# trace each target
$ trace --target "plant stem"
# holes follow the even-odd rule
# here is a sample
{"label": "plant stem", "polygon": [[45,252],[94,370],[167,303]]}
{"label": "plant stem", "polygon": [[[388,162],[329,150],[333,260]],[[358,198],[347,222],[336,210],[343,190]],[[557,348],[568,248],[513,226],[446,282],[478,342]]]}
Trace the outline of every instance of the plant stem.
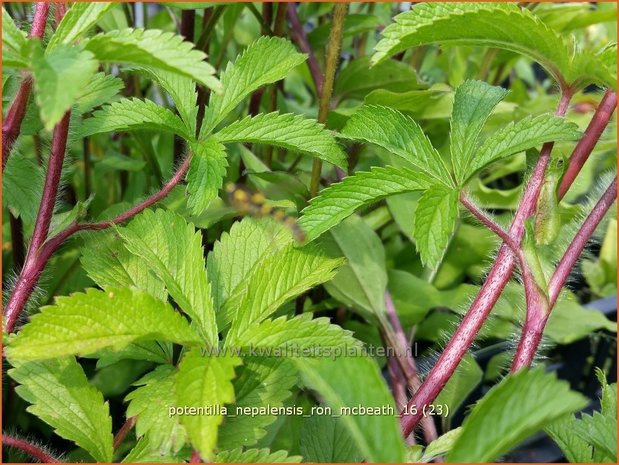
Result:
{"label": "plant stem", "polygon": [[[401,425],[404,437],[408,437],[416,425],[423,417],[423,406],[431,404],[451,377],[481,328],[510,278],[515,268],[515,257],[508,245],[504,244],[500,248],[494,264],[469,310],[454,333],[435,365],[409,403],[409,407],[417,407],[419,412],[415,415],[401,415]],[[553,144],[547,142],[542,148],[540,155],[508,233],[510,237],[515,238],[515,243],[519,245],[524,232],[524,222],[534,211],[549,160]],[[568,88],[562,94],[556,114],[561,117],[566,113],[572,94]]]}
{"label": "plant stem", "polygon": [[527,312],[527,320],[516,353],[511,369],[512,373],[530,365],[533,361],[543,334],[544,329],[551,311],[559,296],[563,287],[580,255],[601,221],[617,198],[617,181],[616,176],[613,181],[583,223],[558,265],[551,279],[548,287],[549,299],[549,305],[546,311]]}
{"label": "plant stem", "polygon": [[[410,344],[406,337],[405,333],[398,316],[390,293],[386,290],[385,299],[387,316],[394,336],[392,338],[390,329],[385,330],[387,335],[386,339],[390,341],[396,352],[397,361],[400,365],[400,369],[406,380],[408,386],[413,394],[419,389],[421,382],[416,362],[413,356],[410,352]],[[426,417],[421,420],[421,424],[425,440],[427,445],[438,437],[436,426],[432,417]]]}
{"label": "plant stem", "polygon": [[110,220],[94,223],[79,224],[75,223],[45,242],[43,246],[33,255],[32,259],[27,261],[18,278],[12,293],[4,310],[4,317],[5,330],[8,334],[14,330],[17,321],[38,280],[40,275],[51,256],[64,241],[77,232],[88,230],[102,230],[114,225],[119,224],[131,218],[145,209],[163,199],[184,177],[190,165],[191,154],[188,154],[176,173],[161,190],[134,207]]}
{"label": "plant stem", "polygon": [[288,3],[287,13],[291,26],[291,36],[298,45],[301,50],[308,55],[308,64],[316,89],[317,95],[321,95],[322,91],[323,80],[321,70],[315,55],[310,45],[302,25],[301,25],[294,2]]}
{"label": "plant stem", "polygon": [[122,443],[130,431],[134,426],[137,420],[136,415],[131,417],[127,418],[125,422],[119,430],[114,437],[113,442],[113,449],[116,450]]}
{"label": "plant stem", "polygon": [[60,463],[60,460],[41,448],[25,440],[6,434],[2,434],[2,444],[3,446],[15,448],[20,450],[26,454],[44,463]]}
{"label": "plant stem", "polygon": [[[333,9],[332,27],[330,33],[326,59],[325,74],[320,93],[319,111],[317,120],[320,124],[326,122],[330,107],[336,71],[340,56],[340,50],[342,41],[344,21],[349,7],[349,3],[337,3]],[[321,159],[315,158],[313,161],[309,192],[311,198],[316,196],[318,192],[320,182],[322,163]]]}
{"label": "plant stem", "polygon": [[184,37],[188,42],[193,42],[194,38],[195,20],[195,10],[191,9],[187,10],[182,10],[181,14],[180,35]]}
{"label": "plant stem", "polygon": [[564,196],[580,171],[606,127],[617,105],[617,94],[609,89],[605,93],[581,140],[577,144],[569,160],[569,164],[559,188],[558,194],[561,199]]}
{"label": "plant stem", "polygon": [[[5,167],[15,142],[20,133],[21,126],[26,112],[28,100],[32,89],[32,78],[29,76],[24,76],[15,98],[8,111],[3,123],[2,132],[2,169]],[[35,4],[35,9],[33,22],[29,37],[39,39],[43,36],[47,19],[49,12],[49,3],[40,2]]]}

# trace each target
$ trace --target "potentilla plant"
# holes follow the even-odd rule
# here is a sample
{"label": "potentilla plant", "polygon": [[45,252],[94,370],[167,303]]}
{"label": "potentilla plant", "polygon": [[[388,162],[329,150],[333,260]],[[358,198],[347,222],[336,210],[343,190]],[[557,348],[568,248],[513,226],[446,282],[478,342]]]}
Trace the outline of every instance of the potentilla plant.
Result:
{"label": "potentilla plant", "polygon": [[[532,367],[549,317],[565,299],[564,287],[573,266],[616,199],[616,172],[603,173],[590,203],[569,206],[561,202],[608,125],[616,105],[616,46],[597,51],[579,50],[528,10],[512,4],[464,3],[421,3],[386,27],[372,57],[362,55],[381,17],[349,12],[349,5],[335,4],[328,22],[307,33],[301,22],[324,11],[314,5],[274,4],[203,5],[202,30],[194,46],[195,4],[178,4],[181,35],[150,28],[118,28],[119,4],[75,2],[71,6],[36,3],[30,33],[23,32],[3,7],[3,65],[20,84],[3,123],[3,187],[8,201],[12,239],[32,219],[22,263],[13,249],[17,275],[4,289],[3,336],[9,388],[28,404],[27,411],[77,448],[67,460],[142,462],[427,462],[445,457],[450,461],[485,462],[496,460],[529,436],[544,429],[572,462],[616,461],[616,390],[598,370],[601,409],[591,415],[573,416],[587,405],[587,399],[541,367]],[[401,296],[392,296],[387,287],[408,273],[385,271],[385,249],[372,225],[383,220],[355,215],[363,207],[405,193],[417,193],[410,234],[427,278],[436,276],[461,219],[478,222],[503,243],[476,297],[428,374],[422,377],[400,319]],[[416,97],[451,93],[448,144],[442,148],[410,113],[398,110],[390,92],[417,79],[401,53],[433,44],[489,47],[533,59],[554,79],[559,98],[556,113],[533,112],[490,132],[488,128],[510,92],[479,77],[460,81],[450,89],[415,89]],[[438,434],[434,416],[446,417],[465,400],[448,381],[465,365],[477,366],[467,352],[517,271],[517,298],[527,307],[509,373],[469,410],[462,426]],[[130,132],[146,160],[143,164],[113,149],[98,154],[138,173],[147,166],[162,187],[141,201],[114,205],[93,220],[88,170],[92,137],[114,142]],[[510,226],[494,215],[473,189],[483,174],[526,151],[526,179]],[[42,305],[36,291],[44,271],[53,271],[61,247],[74,237],[81,238],[78,262],[88,284]],[[279,109],[278,94],[283,79],[292,76],[316,92],[317,120]],[[86,198],[58,214],[62,182],[73,174],[65,153],[83,141]],[[573,97],[590,85],[607,88],[584,133],[566,118]],[[230,40],[235,37],[234,23],[247,8],[263,32],[218,72]],[[173,136],[183,143],[166,182],[145,130]],[[10,431],[3,431],[3,443],[44,462],[60,461],[61,456]],[[26,129],[37,137],[51,133],[49,158],[35,162],[21,153],[20,137]],[[297,220],[283,209],[296,206],[294,200],[270,200],[261,188],[280,183],[309,202]],[[359,147],[376,147],[390,164],[355,171]],[[440,306],[439,292],[414,276],[411,301],[420,293]],[[356,57],[336,78],[340,51],[352,36]],[[220,197],[246,218],[221,224]],[[278,148],[278,158],[269,147],[260,160],[248,149],[256,144]],[[554,143],[576,144],[570,156],[553,152]],[[376,342],[394,351],[385,357],[366,351]],[[131,181],[150,192],[150,177],[135,175]],[[216,62],[205,54],[211,40],[221,49]],[[154,87],[157,100],[142,96],[142,81]],[[118,378],[122,388],[104,387],[103,376]],[[333,169],[339,181],[319,191]],[[130,366],[132,378],[115,374],[118,366]],[[292,176],[307,159],[312,166],[296,178]],[[349,307],[358,314],[346,322],[340,316]],[[287,18],[295,45],[283,36]],[[39,192],[33,179],[37,172],[45,179]],[[222,187],[236,168],[240,179]],[[336,308],[333,320],[317,314]],[[135,194],[120,175],[123,192]],[[324,74],[317,52],[324,46]],[[213,34],[221,17],[224,34]],[[121,408],[113,406],[112,396],[121,396]],[[412,433],[418,425],[423,444]]]}

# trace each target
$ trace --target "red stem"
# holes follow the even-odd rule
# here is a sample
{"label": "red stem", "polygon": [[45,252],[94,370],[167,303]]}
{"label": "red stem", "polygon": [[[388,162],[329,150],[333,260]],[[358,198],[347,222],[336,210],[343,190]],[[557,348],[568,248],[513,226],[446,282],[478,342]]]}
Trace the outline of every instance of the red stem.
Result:
{"label": "red stem", "polygon": [[[401,413],[401,426],[404,437],[408,437],[417,424],[423,417],[423,406],[431,404],[451,377],[481,328],[510,278],[515,268],[515,257],[508,246],[503,244],[499,251],[494,264],[473,303],[433,368],[418,390],[408,404],[408,411],[413,411],[415,406],[418,413],[414,415]],[[546,143],[542,148],[540,155],[508,233],[509,236],[515,239],[515,243],[519,245],[524,232],[524,222],[534,211],[543,181],[546,168],[550,159],[553,143]],[[567,90],[562,94],[556,114],[561,117],[566,113],[572,94]]]}
{"label": "red stem", "polygon": [[[30,76],[24,76],[15,98],[8,111],[2,127],[2,169],[5,167],[15,142],[20,133],[21,126],[26,112],[28,100],[32,89],[32,80]],[[30,37],[39,39],[43,36],[49,11],[49,3],[36,3],[33,22],[30,34]]]}
{"label": "red stem", "polygon": [[290,32],[292,37],[298,45],[301,50],[308,55],[308,65],[316,87],[317,95],[322,95],[323,78],[321,70],[315,55],[310,45],[302,25],[301,24],[297,12],[296,6],[294,2],[292,2],[288,4],[288,17],[292,27]]}
{"label": "red stem", "polygon": [[50,454],[41,448],[25,440],[14,437],[6,434],[2,434],[2,445],[4,446],[18,449],[30,456],[35,458],[43,463],[60,463],[60,460]]}
{"label": "red stem", "polygon": [[114,437],[113,442],[113,449],[116,450],[122,443],[130,431],[134,426],[137,420],[137,416],[132,416],[134,417],[129,417],[123,425],[119,430]]}
{"label": "red stem", "polygon": [[605,93],[590,123],[587,128],[583,137],[578,143],[573,152],[570,158],[568,167],[560,185],[558,193],[560,198],[564,196],[573,182],[591,153],[596,143],[605,129],[617,105],[617,94],[609,89]]}
{"label": "red stem", "polygon": [[551,311],[559,296],[563,287],[580,255],[599,224],[616,199],[617,193],[617,182],[616,177],[612,182],[584,222],[559,263],[550,281],[548,289],[549,297],[549,305],[546,311],[538,304],[534,307],[528,307],[527,318],[521,339],[519,343],[511,369],[512,373],[530,365],[533,361],[543,334],[544,329]]}

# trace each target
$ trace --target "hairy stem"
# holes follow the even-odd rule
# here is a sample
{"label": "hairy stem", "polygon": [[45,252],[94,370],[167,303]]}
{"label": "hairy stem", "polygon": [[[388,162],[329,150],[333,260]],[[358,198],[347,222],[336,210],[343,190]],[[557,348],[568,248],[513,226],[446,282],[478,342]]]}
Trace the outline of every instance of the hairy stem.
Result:
{"label": "hairy stem", "polygon": [[20,450],[26,454],[44,463],[60,463],[61,461],[40,447],[25,440],[6,434],[2,434],[2,444],[3,446],[15,448]]}
{"label": "hairy stem", "polygon": [[[20,133],[22,123],[26,112],[28,100],[32,89],[32,78],[29,76],[24,76],[15,98],[10,107],[3,122],[2,131],[2,169],[5,167],[15,142]],[[33,22],[29,37],[39,39],[43,36],[47,19],[49,12],[49,3],[40,2],[35,4],[35,9]]]}
{"label": "hairy stem", "polygon": [[590,123],[586,129],[584,136],[578,143],[573,152],[569,160],[569,164],[561,182],[558,193],[559,197],[562,198],[574,181],[579,172],[591,153],[595,145],[608,124],[617,105],[617,97],[616,93],[609,89],[605,93]]}
{"label": "hairy stem", "polygon": [[[484,323],[514,271],[516,258],[508,245],[504,244],[500,248],[494,264],[469,310],[457,328],[437,362],[409,403],[410,410],[417,406],[417,414],[413,415],[402,413],[401,418],[401,426],[404,436],[408,437],[423,416],[423,406],[431,404],[451,377]],[[524,232],[524,222],[534,211],[543,181],[553,144],[547,142],[542,148],[540,155],[508,233],[509,236],[515,239],[515,243],[519,245]],[[565,90],[562,94],[556,114],[562,116],[566,113],[572,94],[569,90]]]}
{"label": "hairy stem", "polygon": [[[343,32],[344,21],[349,7],[348,3],[337,3],[333,9],[332,27],[330,33],[326,59],[325,74],[320,93],[319,111],[317,121],[325,124],[330,108],[337,66],[339,61]],[[310,198],[315,197],[318,192],[320,182],[322,163],[321,159],[315,158],[313,161],[312,171],[309,190]]]}
{"label": "hairy stem", "polygon": [[616,199],[617,193],[617,181],[616,176],[613,181],[583,223],[558,265],[551,279],[548,287],[549,299],[549,305],[546,311],[527,312],[527,320],[516,353],[511,369],[512,373],[530,365],[533,361],[543,334],[544,329],[551,311],[559,296],[563,287],[580,255],[597,227]]}
{"label": "hairy stem", "polygon": [[27,261],[18,278],[12,293],[4,310],[5,316],[4,320],[5,330],[8,334],[15,329],[16,323],[28,300],[46,264],[52,255],[64,241],[77,232],[89,230],[101,230],[128,220],[142,211],[163,199],[176,185],[180,183],[189,169],[192,154],[188,154],[174,176],[164,185],[162,189],[134,207],[108,221],[81,224],[75,223],[45,242],[32,259]]}

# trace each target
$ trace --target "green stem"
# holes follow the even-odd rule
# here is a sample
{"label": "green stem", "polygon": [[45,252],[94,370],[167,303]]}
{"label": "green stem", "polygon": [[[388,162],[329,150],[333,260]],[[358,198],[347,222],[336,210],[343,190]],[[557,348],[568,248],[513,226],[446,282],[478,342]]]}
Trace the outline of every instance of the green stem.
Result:
{"label": "green stem", "polygon": [[[346,3],[339,3],[334,6],[333,13],[332,28],[330,33],[326,59],[325,74],[321,91],[319,106],[318,122],[322,123],[326,122],[330,106],[334,83],[336,70],[339,58],[343,32],[344,20],[348,11],[349,5]],[[315,197],[318,191],[321,176],[322,162],[320,159],[314,159],[310,184],[310,197]]]}

